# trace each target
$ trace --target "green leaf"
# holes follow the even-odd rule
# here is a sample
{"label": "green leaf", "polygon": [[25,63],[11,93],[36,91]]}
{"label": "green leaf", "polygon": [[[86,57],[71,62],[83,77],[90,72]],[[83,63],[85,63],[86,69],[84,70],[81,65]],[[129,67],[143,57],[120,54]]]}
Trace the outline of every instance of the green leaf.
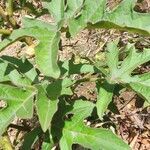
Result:
{"label": "green leaf", "polygon": [[39,138],[42,134],[42,129],[38,127],[34,129],[33,130],[26,134],[25,133],[24,140],[23,144],[21,148],[23,150],[30,150],[34,147],[33,146],[35,143]]}
{"label": "green leaf", "polygon": [[43,88],[42,86],[38,86],[38,93],[36,103],[36,107],[40,123],[42,128],[44,132],[50,127],[51,121],[53,117],[53,116],[57,110],[58,107],[57,106],[59,96],[64,95],[71,95],[73,94],[70,88],[71,85],[73,84],[71,80],[67,78],[63,79],[62,81],[62,79],[56,80],[56,81],[52,83],[47,85],[48,84],[43,85]]}
{"label": "green leaf", "polygon": [[67,5],[66,3],[67,6],[65,16],[65,20],[67,18],[68,19],[74,17],[76,17],[81,14],[81,8],[83,7],[84,1],[85,0],[67,0]]}
{"label": "green leaf", "polygon": [[64,8],[65,10],[64,5],[64,0],[53,0],[51,1],[43,2],[44,7],[48,9],[50,13],[54,18],[57,23],[58,23],[64,19]]}
{"label": "green leaf", "polygon": [[122,74],[131,74],[133,70],[137,68],[139,66],[149,61],[150,59],[150,49],[144,49],[143,52],[139,53],[137,51],[133,46],[132,49],[131,49],[129,54],[124,60],[121,65],[120,70],[121,73],[122,71]]}
{"label": "green leaf", "polygon": [[21,38],[29,36],[32,37],[36,38],[38,41],[39,42],[35,49],[35,55],[36,63],[39,69],[44,75],[49,76],[54,78],[58,78],[60,74],[60,71],[57,64],[57,57],[59,46],[60,37],[60,33],[58,32],[50,31],[46,28],[34,27],[35,28],[31,28],[19,29],[14,31],[9,38],[9,43],[8,40],[4,40],[2,43],[2,47],[0,46],[1,48],[4,48],[9,44]]}
{"label": "green leaf", "polygon": [[138,76],[139,80],[135,82],[132,82],[129,84],[134,91],[135,91],[150,103],[150,91],[149,93],[150,89],[150,73],[146,73]]}
{"label": "green leaf", "polygon": [[43,142],[42,145],[42,150],[49,150],[53,148],[53,145],[51,143]]}
{"label": "green leaf", "polygon": [[[79,144],[87,148],[89,148],[95,150],[103,149],[112,150],[120,149],[124,150],[128,150],[130,149],[128,145],[126,144],[114,134],[108,130],[105,129],[91,128],[84,125],[83,120],[85,117],[89,116],[92,111],[95,105],[89,102],[77,101],[74,105],[73,111],[69,112],[71,113],[75,114],[74,115],[70,120],[66,121],[62,132],[63,136],[61,138],[60,143],[60,147],[61,149],[70,150],[72,149],[72,144]],[[113,144],[113,148],[112,146]]]}
{"label": "green leaf", "polygon": [[72,36],[73,36],[78,33],[78,32],[86,27],[88,22],[96,23],[97,22],[102,18],[105,7],[106,0],[100,0],[102,1],[96,0],[85,0],[83,9],[82,10],[82,14],[78,17],[73,19],[73,18],[70,20],[68,26],[69,26],[69,30]]}
{"label": "green leaf", "polygon": [[76,115],[80,115],[80,117],[78,118],[84,119],[89,116],[92,112],[94,107],[95,107],[95,104],[92,103],[87,101],[78,100],[73,104],[73,108],[70,112]]}
{"label": "green leaf", "polygon": [[114,41],[116,42],[111,42],[107,44],[107,53],[106,54],[107,64],[110,70],[110,72],[112,72],[116,70],[118,68],[119,62],[118,57],[119,59],[119,50],[117,46],[118,42],[119,41]]}
{"label": "green leaf", "polygon": [[1,67],[0,76],[0,82],[5,82],[9,81],[13,84],[17,86],[30,86],[32,82],[31,81],[31,80],[26,77],[25,76],[25,75],[19,73],[15,67],[11,64],[10,63],[5,61],[1,59],[0,60],[0,69]]}
{"label": "green leaf", "polygon": [[6,102],[7,104],[6,108],[0,110],[0,135],[4,132],[6,127],[10,124],[13,119],[17,116],[17,117],[25,119],[26,118],[31,118],[33,114],[33,98],[36,93],[36,90],[33,88],[29,88],[23,89],[7,85],[0,84],[0,99]]}
{"label": "green leaf", "polygon": [[85,74],[90,72],[91,73],[100,73],[100,70],[98,69],[94,66],[90,64],[83,64],[85,63],[81,64],[83,63],[75,64],[74,65],[73,60],[68,60],[70,61],[64,61],[61,67],[62,67],[61,70],[62,68],[61,72],[67,75],[76,74]]}
{"label": "green leaf", "polygon": [[41,148],[43,150],[49,150],[53,148],[55,144],[53,141],[52,137],[50,133],[50,132],[47,131],[44,137]]}
{"label": "green leaf", "polygon": [[105,21],[109,23],[109,22],[122,28],[126,28],[124,29],[129,30],[136,32],[146,33],[150,34],[150,26],[149,22],[150,18],[150,13],[143,13],[135,12],[133,9],[135,5],[136,0],[123,0],[117,8],[112,11],[108,12],[105,13],[103,19]]}
{"label": "green leaf", "polygon": [[[118,53],[119,53],[115,43],[111,43],[110,46],[107,47],[107,60],[110,72],[108,79],[109,82],[112,83],[127,83],[134,82],[139,79],[132,77],[131,76],[132,71],[138,67],[139,66],[149,61],[150,59],[150,49],[144,49],[143,52],[137,52],[137,50],[133,47],[135,46],[130,47],[128,56],[119,64],[118,63],[119,62]],[[116,53],[115,50],[115,48],[116,49]],[[118,58],[118,62],[117,60]],[[116,65],[118,64],[118,66]]]}
{"label": "green leaf", "polygon": [[[13,79],[19,78],[20,80],[20,81],[18,80],[17,84],[13,83],[15,82],[12,83],[16,85],[19,86],[20,82],[22,85],[22,82],[26,84],[23,85],[31,84],[32,82],[32,84],[36,82],[38,82],[37,75],[38,75],[36,70],[32,64],[26,59],[24,60],[15,58],[15,57],[6,56],[2,56],[1,59],[1,63],[2,61],[1,65],[4,64],[6,65],[3,66],[0,67],[4,69],[3,70],[1,73],[1,77],[5,77],[7,78],[12,71],[17,72],[15,71],[19,72],[15,74],[16,75],[10,75],[14,78]],[[1,81],[3,81],[2,78]],[[5,64],[7,64],[9,65],[7,65]],[[12,82],[12,80],[10,81]],[[19,73],[19,76],[18,74]],[[27,80],[29,81],[26,81]]]}
{"label": "green leaf", "polygon": [[61,79],[57,80],[54,82],[48,85],[46,89],[48,96],[52,99],[57,99],[59,96],[64,95],[71,95],[73,94],[71,89],[70,86],[74,83],[70,80],[72,79],[66,78],[65,79]]}
{"label": "green leaf", "polygon": [[120,3],[118,7],[111,11],[106,11],[106,0],[100,0],[102,1],[96,0],[91,1],[89,0],[85,0],[81,15],[74,19],[70,20],[69,25],[69,30],[72,36],[76,35],[78,32],[86,27],[91,28],[113,28],[130,31],[140,33],[149,35],[150,33],[150,26],[149,22],[150,18],[150,13],[143,13],[135,12],[133,9],[133,8],[135,4],[135,0],[124,0]]}
{"label": "green leaf", "polygon": [[50,126],[51,121],[53,116],[57,110],[57,107],[58,99],[50,99],[47,97],[47,93],[46,92],[42,86],[38,86],[38,93],[36,103],[36,108],[39,119],[39,121],[41,125],[43,131],[46,132],[46,131]]}
{"label": "green leaf", "polygon": [[49,142],[50,141],[46,142],[48,141],[43,141],[42,146],[42,148],[40,149],[45,150],[49,150],[53,148],[54,146],[54,144]]}
{"label": "green leaf", "polygon": [[25,18],[22,19],[23,28],[29,28],[37,26],[38,27],[42,28],[46,28],[50,31],[56,31],[57,30],[56,26],[51,24],[37,19],[33,19],[25,17]]}
{"label": "green leaf", "polygon": [[0,42],[0,53],[7,45],[8,47],[11,43],[11,40],[6,38],[6,39]]}
{"label": "green leaf", "polygon": [[98,97],[96,105],[98,115],[101,120],[102,118],[104,113],[107,109],[108,106],[112,100],[113,94],[114,89],[115,85],[112,85],[106,82],[104,82],[102,86],[101,86],[99,90]]}
{"label": "green leaf", "polygon": [[144,49],[143,52],[137,52],[137,51],[134,46],[127,47],[126,51],[130,53],[126,56],[126,58],[121,62],[119,62],[119,57],[118,59],[119,52],[118,47],[117,49],[115,42],[114,44],[113,42],[109,44],[107,48],[107,59],[108,65],[110,72],[108,76],[107,77],[109,83],[116,83],[129,84],[132,88],[134,90],[148,101],[150,101],[150,96],[148,90],[149,92],[150,86],[150,75],[149,73],[141,75],[134,75],[133,77],[132,73],[137,67],[149,61],[150,59],[150,49]]}

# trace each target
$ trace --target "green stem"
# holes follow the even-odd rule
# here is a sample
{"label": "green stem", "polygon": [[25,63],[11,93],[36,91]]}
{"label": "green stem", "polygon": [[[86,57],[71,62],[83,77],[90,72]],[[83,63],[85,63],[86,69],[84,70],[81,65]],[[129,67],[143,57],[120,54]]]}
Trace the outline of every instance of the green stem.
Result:
{"label": "green stem", "polygon": [[8,0],[7,3],[7,8],[8,16],[12,16],[13,14],[13,0]]}
{"label": "green stem", "polygon": [[7,29],[0,29],[0,34],[10,35],[11,33],[11,31]]}

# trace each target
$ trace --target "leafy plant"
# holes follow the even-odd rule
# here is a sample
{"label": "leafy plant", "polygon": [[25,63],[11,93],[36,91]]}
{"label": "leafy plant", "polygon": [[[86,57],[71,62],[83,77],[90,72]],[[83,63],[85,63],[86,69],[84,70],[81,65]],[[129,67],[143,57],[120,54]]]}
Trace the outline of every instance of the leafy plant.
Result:
{"label": "leafy plant", "polygon": [[[26,135],[25,136],[22,149],[30,149],[40,136],[44,136],[42,146],[43,149],[50,149],[57,143],[59,143],[60,148],[68,150],[72,149],[72,144],[79,144],[87,148],[94,149],[103,149],[110,150],[123,149],[125,150],[131,148],[114,134],[110,131],[102,128],[92,128],[83,123],[86,118],[92,115],[95,107],[97,108],[97,113],[100,119],[103,119],[103,116],[108,106],[112,100],[113,94],[118,84],[132,89],[144,99],[150,103],[150,95],[148,91],[150,90],[150,74],[146,73],[141,75],[134,75],[133,71],[140,65],[144,64],[150,60],[150,49],[145,49],[141,52],[138,52],[134,47],[134,45],[128,45],[125,51],[126,57],[121,61],[119,57],[119,48],[117,47],[118,41],[112,42],[107,45],[106,57],[105,60],[107,65],[103,66],[100,66],[95,63],[85,64],[87,63],[74,64],[72,59],[68,61],[62,62],[58,60],[58,55],[59,45],[61,38],[61,32],[69,32],[73,38],[76,34],[80,31],[86,28],[90,29],[94,28],[114,28],[149,35],[150,33],[150,26],[149,22],[150,18],[150,14],[146,13],[145,14],[136,12],[132,9],[136,1],[126,0],[122,1],[113,11],[106,11],[106,0],[66,0],[46,0],[42,2],[45,9],[54,17],[55,23],[53,24],[46,23],[37,19],[22,18],[23,27],[15,30],[0,43],[0,49],[3,50],[9,45],[19,40],[20,41],[25,40],[31,37],[36,43],[31,42],[33,45],[33,52],[35,55],[35,61],[34,63],[25,58],[21,59],[6,56],[0,57],[0,100],[6,102],[6,107],[0,109],[0,133],[1,135],[6,131],[8,126],[16,117],[24,119],[32,118],[34,108],[38,117],[41,128],[37,127]],[[98,98],[96,104],[86,101],[76,99],[74,100],[67,99],[68,96],[73,94],[73,86],[80,82],[84,82],[84,80],[74,81],[71,76],[73,74],[87,74],[90,73],[96,73],[100,75],[96,80],[98,87]],[[23,1],[21,5],[25,5],[25,1]],[[29,142],[30,137],[32,140]]]}

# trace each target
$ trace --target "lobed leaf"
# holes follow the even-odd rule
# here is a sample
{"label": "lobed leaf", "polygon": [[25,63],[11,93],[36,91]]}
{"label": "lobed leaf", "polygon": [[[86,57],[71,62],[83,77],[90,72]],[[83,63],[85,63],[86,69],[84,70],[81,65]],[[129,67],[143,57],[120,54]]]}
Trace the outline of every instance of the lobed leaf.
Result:
{"label": "lobed leaf", "polygon": [[[77,101],[74,105],[74,107],[72,111],[70,112],[74,114],[74,115],[71,119],[71,120],[66,121],[62,133],[63,135],[60,141],[60,148],[62,149],[71,150],[73,144],[79,144],[87,148],[93,149],[96,150],[103,149],[112,150],[121,149],[126,150],[130,149],[127,144],[126,144],[120,139],[115,135],[109,131],[105,129],[99,129],[87,127],[85,124],[84,126],[83,119],[86,117],[91,113],[95,105],[89,102]],[[113,144],[113,148],[112,146]]]}
{"label": "lobed leaf", "polygon": [[[107,60],[110,72],[109,77],[109,82],[116,83],[129,83],[135,81],[136,81],[136,77],[132,78],[131,74],[133,70],[137,68],[139,66],[149,61],[150,59],[150,49],[144,49],[143,52],[137,52],[137,50],[133,47],[135,46],[130,47],[128,56],[119,64],[118,63],[119,62],[118,53],[119,53],[118,49],[116,49],[116,44],[112,42],[111,44],[112,45],[107,47]],[[117,52],[115,52],[115,48],[116,50]],[[113,57],[116,56],[116,58]],[[118,62],[117,60],[118,58]],[[118,66],[116,65],[118,64]]]}
{"label": "lobed leaf", "polygon": [[1,48],[5,48],[8,44],[10,44],[16,40],[17,40],[24,37],[29,37],[27,36],[33,37],[38,40],[39,43],[38,44],[35,49],[35,55],[36,63],[39,69],[44,75],[49,76],[54,78],[58,78],[60,74],[60,71],[57,64],[57,56],[59,47],[58,47],[60,39],[60,33],[58,32],[51,31],[46,28],[34,27],[32,28],[27,28],[15,30],[11,35],[7,41],[7,39],[2,42],[3,43]]}
{"label": "lobed leaf", "polygon": [[81,12],[81,11],[84,4],[84,0],[67,0],[66,8],[65,13],[65,20],[67,18],[68,19],[75,18],[82,13]]}
{"label": "lobed leaf", "polygon": [[33,114],[33,98],[36,93],[36,90],[33,88],[28,88],[24,89],[16,87],[10,86],[11,85],[0,84],[0,99],[6,102],[7,104],[6,108],[1,109],[0,112],[0,136],[4,132],[6,128],[16,116],[20,118],[31,118]]}
{"label": "lobed leaf", "polygon": [[114,90],[115,86],[116,85],[112,85],[106,82],[104,82],[103,85],[102,84],[99,90],[98,97],[96,105],[98,115],[101,120],[105,111],[106,111],[109,104],[112,100]]}
{"label": "lobed leaf", "polygon": [[105,7],[106,0],[100,0],[102,1],[96,0],[92,0],[94,1],[89,0],[85,0],[82,11],[81,15],[76,18],[72,18],[69,22],[68,24],[69,28],[69,30],[72,36],[73,36],[78,33],[78,32],[86,27],[87,27],[87,23],[90,22],[94,23],[98,22],[102,18]]}
{"label": "lobed leaf", "polygon": [[26,76],[20,73],[19,72],[15,66],[13,66],[9,61],[8,63],[5,59],[5,61],[2,59],[0,59],[0,69],[1,67],[0,76],[0,82],[7,82],[9,81],[14,85],[21,87],[31,86],[32,81]]}
{"label": "lobed leaf", "polygon": [[[150,98],[148,93],[150,83],[149,82],[149,74],[150,73],[137,76],[138,75],[133,76],[132,73],[136,68],[145,63],[149,61],[150,61],[150,49],[144,49],[143,52],[137,52],[137,50],[132,46],[128,49],[126,50],[130,52],[129,53],[125,59],[121,62],[119,62],[119,58],[118,57],[119,53],[118,48],[116,48],[116,44],[113,42],[108,45],[107,50],[108,50],[106,56],[107,54],[107,59],[108,65],[110,72],[108,76],[107,77],[109,83],[116,83],[129,84],[133,89],[134,90],[148,101],[149,101]],[[116,49],[116,51],[114,50]],[[117,65],[118,63],[118,67]]]}
{"label": "lobed leaf", "polygon": [[132,0],[123,0],[114,10],[110,11],[106,11],[106,0],[100,0],[102,1],[96,0],[91,1],[89,0],[85,0],[81,15],[76,18],[71,19],[68,25],[69,26],[69,30],[72,36],[76,35],[78,32],[86,27],[91,28],[113,28],[135,32],[149,35],[150,33],[150,22],[149,24],[150,17],[150,13],[143,13],[135,12],[133,8],[135,4],[135,0],[131,1]]}
{"label": "lobed leaf", "polygon": [[118,42],[118,41],[114,42],[111,42],[107,44],[107,48],[106,57],[107,61],[106,61],[108,66],[110,70],[110,72],[115,72],[118,68],[119,62],[118,57],[119,59],[119,50],[117,46]]}
{"label": "lobed leaf", "polygon": [[43,2],[44,7],[48,9],[50,13],[54,18],[57,23],[61,22],[64,18],[64,8],[65,10],[64,5],[64,0],[53,0],[51,1],[49,0],[49,2]]}
{"label": "lobed leaf", "polygon": [[[28,82],[30,82],[29,84],[33,83],[38,82],[37,75],[38,77],[38,74],[35,67],[34,68],[33,64],[26,59],[18,59],[14,57],[6,56],[2,56],[1,59],[3,63],[1,64],[5,63],[5,67],[4,68],[2,67],[4,69],[1,73],[3,72],[3,75],[1,75],[2,78],[4,74],[4,70],[5,72],[6,77],[7,75],[11,74],[12,69],[13,70],[16,70],[20,75],[20,76],[22,79],[22,81],[26,79],[31,80]],[[17,78],[17,76],[19,75],[15,74],[16,78]],[[20,82],[21,84],[21,81],[17,82],[19,83]],[[6,65],[7,64],[9,65]]]}
{"label": "lobed leaf", "polygon": [[42,134],[42,132],[41,128],[38,127],[34,129],[33,130],[26,134],[25,133],[23,144],[21,148],[23,150],[27,150],[31,149],[34,144]]}
{"label": "lobed leaf", "polygon": [[41,125],[43,131],[46,132],[46,131],[50,126],[51,121],[54,114],[57,110],[57,107],[58,99],[49,99],[46,94],[46,92],[42,86],[38,86],[38,91],[36,103],[36,108],[39,119],[39,121]]}
{"label": "lobed leaf", "polygon": [[59,79],[54,82],[50,84],[48,84],[47,88],[46,86],[47,95],[52,99],[57,99],[59,96],[64,95],[71,95],[73,94],[71,89],[70,86],[74,83],[70,80],[72,79],[66,78],[64,79]]}
{"label": "lobed leaf", "polygon": [[150,91],[149,93],[150,89],[150,73],[145,73],[143,74],[138,76],[139,80],[135,81],[137,82],[132,82],[129,84],[134,91],[135,91],[150,103]]}
{"label": "lobed leaf", "polygon": [[53,116],[56,112],[58,108],[57,103],[58,105],[58,100],[59,96],[66,95],[71,95],[73,94],[70,88],[71,85],[73,84],[71,80],[67,78],[63,79],[65,80],[60,79],[50,84],[47,84],[47,83],[42,86],[42,85],[37,86],[38,90],[38,93],[36,101],[36,106],[37,112],[41,126],[44,132],[46,132],[47,129],[50,128],[51,123]]}
{"label": "lobed leaf", "polygon": [[136,0],[123,0],[118,7],[116,7],[113,11],[107,12],[104,15],[103,20],[109,23],[109,22],[120,27],[121,28],[125,28],[127,30],[142,33],[147,33],[149,36],[150,32],[150,26],[149,22],[150,18],[150,13],[140,13],[133,10],[135,9],[133,9],[135,5]]}
{"label": "lobed leaf", "polygon": [[54,31],[54,33],[57,29],[56,26],[46,22],[45,22],[41,20],[28,18],[26,17],[22,19],[23,28],[29,28],[37,26],[38,27],[42,28],[46,28],[50,31]]}
{"label": "lobed leaf", "polygon": [[73,60],[68,60],[70,61],[64,61],[61,67],[62,74],[63,73],[67,75],[76,74],[85,74],[90,72],[91,73],[100,73],[100,70],[94,66],[90,64],[83,63],[75,64],[74,65]]}

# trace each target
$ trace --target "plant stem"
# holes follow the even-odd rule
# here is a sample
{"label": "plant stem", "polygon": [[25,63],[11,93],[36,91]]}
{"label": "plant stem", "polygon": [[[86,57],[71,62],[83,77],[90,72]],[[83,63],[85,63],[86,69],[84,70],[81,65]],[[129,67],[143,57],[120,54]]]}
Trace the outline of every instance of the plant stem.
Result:
{"label": "plant stem", "polygon": [[7,8],[8,16],[12,16],[13,14],[13,0],[7,0]]}
{"label": "plant stem", "polygon": [[11,30],[5,29],[0,29],[0,34],[10,35],[11,34]]}
{"label": "plant stem", "polygon": [[0,16],[5,20],[7,20],[7,16],[5,12],[1,6],[0,7]]}

